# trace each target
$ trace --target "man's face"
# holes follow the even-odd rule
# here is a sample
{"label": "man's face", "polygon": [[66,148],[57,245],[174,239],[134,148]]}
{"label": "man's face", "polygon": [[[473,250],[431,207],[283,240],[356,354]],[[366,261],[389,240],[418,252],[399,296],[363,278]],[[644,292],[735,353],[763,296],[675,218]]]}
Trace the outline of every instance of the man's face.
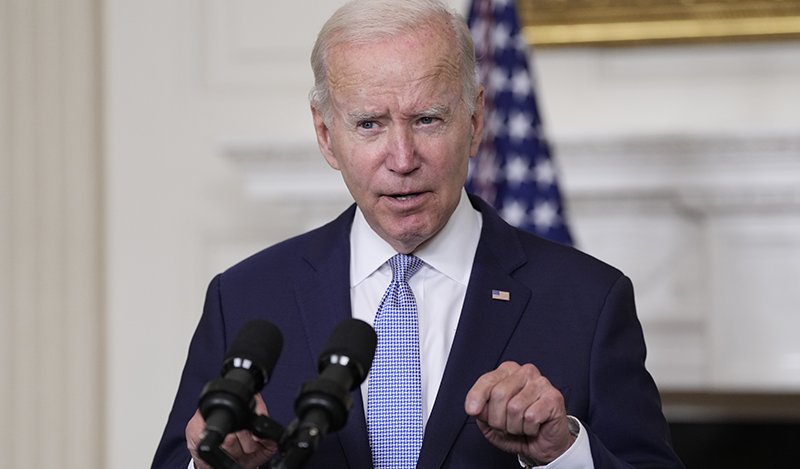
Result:
{"label": "man's face", "polygon": [[446,26],[425,29],[376,43],[358,45],[340,44],[329,50],[328,77],[331,95],[332,121],[328,128],[320,111],[313,110],[316,133],[324,157],[333,168],[341,171],[344,181],[372,229],[399,252],[410,253],[433,236],[445,225],[458,203],[467,172],[469,159],[477,152],[482,131],[483,91],[477,96],[475,113],[471,117],[463,103],[455,41],[452,37],[440,33]]}

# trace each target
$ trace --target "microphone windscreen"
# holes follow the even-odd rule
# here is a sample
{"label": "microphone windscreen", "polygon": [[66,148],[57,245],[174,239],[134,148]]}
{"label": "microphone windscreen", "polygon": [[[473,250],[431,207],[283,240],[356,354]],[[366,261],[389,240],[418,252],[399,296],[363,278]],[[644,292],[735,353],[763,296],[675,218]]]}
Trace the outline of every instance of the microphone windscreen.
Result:
{"label": "microphone windscreen", "polygon": [[342,321],[335,327],[321,353],[322,358],[328,357],[333,354],[348,355],[351,360],[355,360],[362,369],[364,376],[361,376],[359,383],[365,379],[366,375],[370,368],[374,357],[377,343],[377,335],[371,326],[365,322],[354,318],[349,318]]}
{"label": "microphone windscreen", "polygon": [[257,364],[265,370],[269,379],[280,355],[283,344],[282,334],[276,326],[268,321],[260,319],[253,319],[244,324],[238,332],[225,355],[224,362],[236,358],[246,358]]}

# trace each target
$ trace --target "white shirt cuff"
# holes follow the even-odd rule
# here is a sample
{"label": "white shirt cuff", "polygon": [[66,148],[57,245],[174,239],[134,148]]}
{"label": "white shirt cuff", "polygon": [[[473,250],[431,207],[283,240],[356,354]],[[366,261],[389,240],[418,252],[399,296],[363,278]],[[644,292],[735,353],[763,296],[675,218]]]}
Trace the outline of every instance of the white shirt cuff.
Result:
{"label": "white shirt cuff", "polygon": [[[549,464],[542,466],[536,466],[537,469],[547,468],[548,469],[594,469],[594,467],[589,439],[585,429],[580,421],[572,416],[568,416],[571,434],[577,434],[577,439],[563,454]],[[524,463],[520,460],[521,467],[528,467]]]}

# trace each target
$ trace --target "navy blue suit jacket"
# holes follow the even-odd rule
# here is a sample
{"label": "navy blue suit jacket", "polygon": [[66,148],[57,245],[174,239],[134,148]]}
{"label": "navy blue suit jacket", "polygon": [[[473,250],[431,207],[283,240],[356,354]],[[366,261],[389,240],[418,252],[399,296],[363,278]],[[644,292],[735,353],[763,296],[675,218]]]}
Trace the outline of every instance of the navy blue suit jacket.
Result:
{"label": "navy blue suit jacket", "polygon": [[[534,364],[564,396],[568,413],[580,419],[588,431],[595,468],[676,468],[683,467],[670,448],[668,427],[661,411],[659,393],[644,366],[645,344],[636,314],[631,282],[621,272],[572,248],[553,243],[508,225],[484,202],[471,195],[471,203],[483,214],[483,227],[458,328],[436,400],[428,421],[417,468],[519,468],[516,455],[502,452],[488,442],[464,409],[465,395],[480,376],[507,360]],[[328,225],[269,248],[240,263],[213,279],[209,287],[204,311],[192,341],[176,399],[152,468],[184,469],[190,458],[184,438],[185,425],[197,409],[198,397],[204,384],[218,376],[224,352],[242,325],[252,318],[263,318],[275,323],[284,334],[284,348],[271,380],[262,393],[271,417],[287,426],[294,417],[293,403],[301,384],[316,377],[317,358],[334,325],[351,314],[349,279],[349,234],[355,210],[353,206]],[[363,469],[373,467],[360,391],[353,392],[354,405],[346,427],[326,437],[306,467]],[[492,300],[492,289],[510,292],[510,301]]]}

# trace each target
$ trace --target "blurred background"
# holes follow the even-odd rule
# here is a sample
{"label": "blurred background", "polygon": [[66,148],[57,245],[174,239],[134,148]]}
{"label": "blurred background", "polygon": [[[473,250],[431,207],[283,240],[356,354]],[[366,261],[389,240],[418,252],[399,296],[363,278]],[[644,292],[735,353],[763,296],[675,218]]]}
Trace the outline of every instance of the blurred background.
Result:
{"label": "blurred background", "polygon": [[[268,245],[324,223],[352,202],[337,173],[327,167],[316,148],[307,96],[313,81],[308,59],[317,31],[342,0],[0,0],[0,423],[0,467],[79,469],[149,467],[175,393],[191,335],[201,313],[205,289],[214,274]],[[648,365],[662,392],[667,416],[679,431],[720,423],[758,424],[772,442],[800,422],[800,38],[800,15],[796,0],[726,3],[738,7],[726,23],[713,2],[538,1],[519,3],[527,38],[535,43],[530,62],[545,133],[552,147],[570,229],[579,248],[618,267],[632,278],[649,348]],[[754,441],[723,440],[729,451]],[[469,0],[451,0],[451,5],[466,14]],[[750,429],[726,427],[740,436]]]}

